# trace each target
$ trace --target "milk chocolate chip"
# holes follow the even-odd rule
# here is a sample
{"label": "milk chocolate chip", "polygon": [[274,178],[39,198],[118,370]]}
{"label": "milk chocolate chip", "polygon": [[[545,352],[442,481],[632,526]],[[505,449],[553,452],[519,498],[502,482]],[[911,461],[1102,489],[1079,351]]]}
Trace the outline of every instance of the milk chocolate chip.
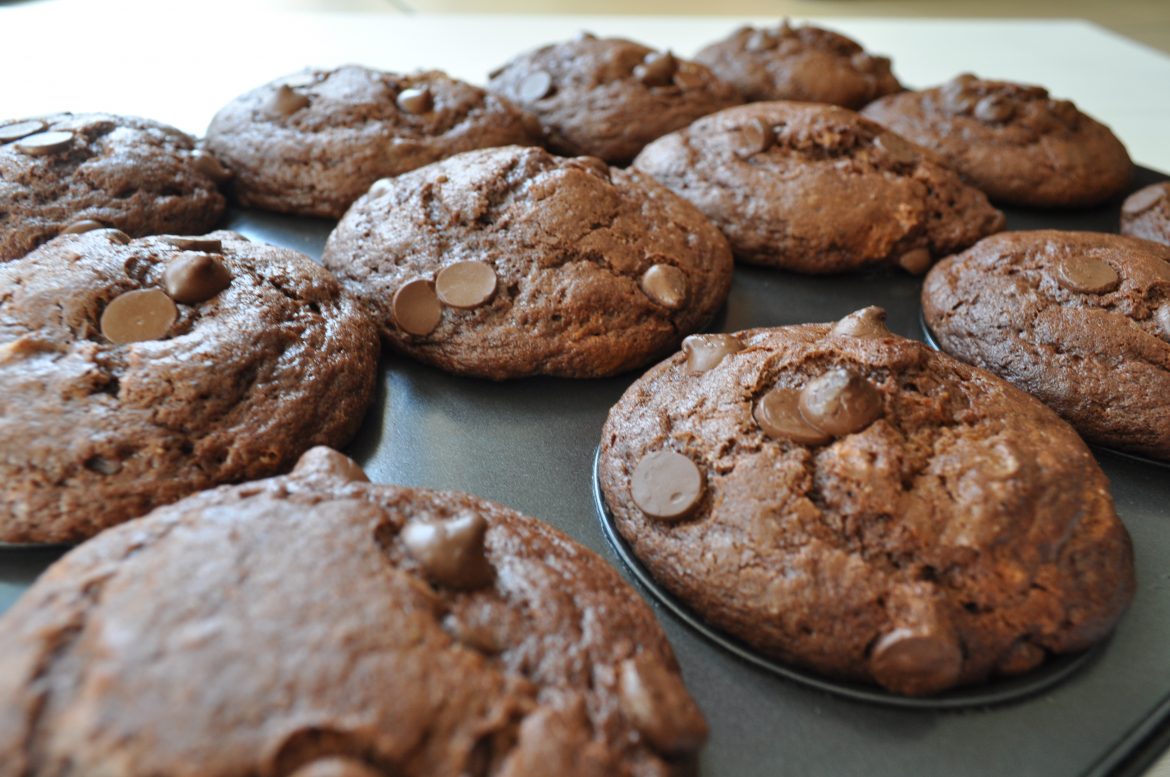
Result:
{"label": "milk chocolate chip", "polygon": [[1150,209],[1164,198],[1166,191],[1161,185],[1156,184],[1141,189],[1126,199],[1122,207],[1122,212],[1128,215],[1135,216]]}
{"label": "milk chocolate chip", "polygon": [[659,263],[652,266],[643,273],[640,283],[641,290],[654,302],[669,309],[675,310],[681,308],[686,299],[687,286],[685,273],[672,265]]}
{"label": "milk chocolate chip", "polygon": [[426,577],[433,583],[449,588],[461,590],[474,589],[486,585],[492,580],[493,570],[487,559],[484,542],[488,524],[481,515],[468,513],[442,521],[413,519],[403,528],[401,536],[404,546],[411,557],[421,566]]}
{"label": "milk chocolate chip", "polygon": [[930,268],[931,262],[931,256],[929,250],[925,248],[917,248],[906,252],[899,257],[898,261],[898,265],[912,275],[920,275],[926,272]]}
{"label": "milk chocolate chip", "polygon": [[207,253],[183,252],[169,262],[163,274],[163,286],[167,294],[175,301],[186,304],[196,304],[214,297],[230,285],[231,276],[218,257]]}
{"label": "milk chocolate chip", "polygon": [[442,310],[439,300],[430,282],[424,279],[416,279],[406,283],[395,292],[391,305],[393,317],[398,327],[409,334],[420,336],[425,336],[434,330],[441,320]]}
{"label": "milk chocolate chip", "polygon": [[213,155],[199,148],[193,153],[192,158],[195,169],[217,183],[222,183],[232,178],[232,173]]}
{"label": "milk chocolate chip", "polygon": [[99,229],[104,229],[105,225],[95,220],[89,219],[82,219],[73,222],[61,230],[61,234],[79,234]]}
{"label": "milk chocolate chip", "polygon": [[396,100],[398,108],[407,113],[416,115],[429,112],[433,107],[433,97],[428,88],[408,88],[399,93]]}
{"label": "milk chocolate chip", "polygon": [[329,756],[301,765],[289,777],[380,777],[383,773],[359,760],[344,756]]}
{"label": "milk chocolate chip", "polygon": [[1154,319],[1161,330],[1163,338],[1170,341],[1170,304],[1164,304],[1155,312]]}
{"label": "milk chocolate chip", "polygon": [[896,164],[911,164],[919,161],[919,152],[907,141],[895,134],[887,132],[877,136],[875,140],[875,146],[883,152]]}
{"label": "milk chocolate chip", "polygon": [[297,92],[286,84],[281,84],[272,98],[271,108],[278,114],[287,117],[309,105],[309,98]]}
{"label": "milk chocolate chip", "polygon": [[799,407],[800,392],[789,388],[777,387],[765,394],[757,403],[753,416],[760,428],[771,437],[782,440],[789,440],[798,444],[809,445],[817,445],[825,443],[832,439],[831,435],[811,425],[801,414]]}
{"label": "milk chocolate chip", "polygon": [[222,243],[219,239],[198,237],[166,236],[162,239],[176,247],[184,250],[217,253],[222,251]]}
{"label": "milk chocolate chip", "polygon": [[860,431],[882,415],[882,403],[880,394],[865,378],[850,370],[843,368],[834,368],[808,383],[800,392],[799,411],[806,421],[827,433],[839,437]]}
{"label": "milk chocolate chip", "polygon": [[885,337],[892,336],[892,333],[885,324],[886,311],[880,307],[870,306],[850,314],[834,324],[830,334],[837,336],[847,336],[863,338],[870,337]]}
{"label": "milk chocolate chip", "polygon": [[436,277],[435,290],[440,302],[452,307],[467,309],[476,307],[487,301],[495,292],[497,285],[497,277],[494,269],[484,262],[472,261],[465,261],[450,265],[442,269]]}
{"label": "milk chocolate chip", "polygon": [[962,667],[961,649],[955,640],[933,630],[923,629],[896,628],[880,638],[874,646],[869,662],[870,669],[875,679],[883,686],[897,693],[916,696],[931,694],[951,686],[957,681]]}
{"label": "milk chocolate chip", "polygon": [[754,30],[744,45],[747,51],[761,51],[770,50],[776,48],[779,41],[766,30]]}
{"label": "milk chocolate chip", "polygon": [[7,143],[40,132],[47,126],[45,122],[38,120],[29,120],[10,124],[0,127],[0,143]]}
{"label": "milk chocolate chip", "polygon": [[998,673],[1006,675],[1022,674],[1033,669],[1043,663],[1046,657],[1046,653],[1044,649],[1025,639],[1020,639],[1015,642],[1004,655],[1000,657],[996,664],[996,669]]}
{"label": "milk chocolate chip", "polygon": [[670,521],[684,518],[699,502],[704,488],[703,475],[695,463],[688,457],[668,449],[664,449],[645,455],[635,468],[631,481],[631,496],[641,511],[651,518]]}
{"label": "milk chocolate chip", "polygon": [[131,240],[130,236],[119,230],[113,228],[105,230],[106,236],[111,242],[113,242],[124,245],[129,244]]}
{"label": "milk chocolate chip", "polygon": [[664,86],[669,84],[677,68],[677,63],[673,55],[669,50],[665,52],[652,52],[646,55],[642,63],[634,68],[634,76],[644,84],[648,86]]}
{"label": "milk chocolate chip", "polygon": [[693,373],[703,373],[715,367],[727,356],[742,350],[743,346],[736,338],[726,334],[707,334],[705,335],[690,335],[683,340],[682,349],[687,356],[687,363],[689,370]]}
{"label": "milk chocolate chip", "polygon": [[49,131],[27,136],[20,140],[15,145],[21,152],[34,156],[48,155],[66,149],[71,145],[73,138],[73,133],[65,131]]}
{"label": "milk chocolate chip", "polygon": [[525,77],[519,87],[520,100],[525,103],[535,102],[548,96],[553,90],[553,83],[551,75],[544,71],[537,71]]}
{"label": "milk chocolate chip", "polygon": [[998,95],[990,95],[983,98],[975,105],[973,113],[974,117],[983,123],[1002,123],[1007,121],[1014,115],[1014,108],[1008,100]]}
{"label": "milk chocolate chip", "polygon": [[126,292],[108,303],[100,319],[101,331],[109,340],[117,344],[160,339],[167,333],[176,320],[178,312],[174,302],[162,290],[153,288]]}
{"label": "milk chocolate chip", "polygon": [[1120,280],[1118,273],[1107,263],[1085,256],[1078,255],[1063,259],[1056,265],[1056,279],[1059,284],[1072,291],[1083,293],[1104,293],[1116,288]]}
{"label": "milk chocolate chip", "polygon": [[763,152],[770,148],[775,139],[772,127],[761,119],[756,118],[740,128],[735,145],[735,154],[741,158],[747,158]]}
{"label": "milk chocolate chip", "polygon": [[697,705],[690,696],[678,675],[670,671],[658,658],[645,652],[620,664],[618,679],[619,703],[622,713],[656,751],[669,756],[679,756],[695,752],[703,746],[708,734],[707,724]]}
{"label": "milk chocolate chip", "polygon": [[305,478],[320,477],[348,482],[369,482],[368,478],[360,466],[351,459],[336,451],[325,446],[316,446],[304,453],[300,458],[292,471],[293,475]]}

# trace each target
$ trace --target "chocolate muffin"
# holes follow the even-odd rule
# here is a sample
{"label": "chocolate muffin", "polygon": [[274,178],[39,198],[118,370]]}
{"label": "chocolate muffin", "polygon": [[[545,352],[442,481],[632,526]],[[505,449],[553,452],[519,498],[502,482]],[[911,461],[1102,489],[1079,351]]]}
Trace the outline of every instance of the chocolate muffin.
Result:
{"label": "chocolate muffin", "polygon": [[942,261],[927,277],[922,294],[925,320],[943,350],[965,361],[990,370],[1046,402],[1092,442],[1170,460],[1170,252],[1170,248],[1140,239],[1107,234],[1038,231],[1004,233],[980,242],[966,252]]}
{"label": "chocolate muffin", "polygon": [[236,98],[216,114],[208,130],[206,144],[237,174],[231,191],[241,206],[286,213],[337,218],[378,178],[397,175],[466,150],[493,146],[536,143],[538,131],[535,122],[507,101],[435,70],[403,75],[350,65],[329,70],[313,69],[278,79]]}
{"label": "chocolate muffin", "polygon": [[864,108],[863,114],[913,141],[938,153],[945,161],[997,203],[1026,207],[1089,207],[1124,194],[1134,170],[1126,149],[1107,127],[1077,109],[1071,101],[1053,99],[1043,87],[980,79],[965,73],[939,87],[885,97]]}
{"label": "chocolate muffin", "polygon": [[855,110],[882,96],[902,91],[902,87],[892,72],[889,58],[869,54],[854,40],[832,31],[811,25],[793,27],[787,19],[781,25],[771,28],[741,27],[727,37],[704,48],[695,55],[696,61],[709,67],[717,76],[734,85],[748,102],[788,100],[834,104]]}
{"label": "chocolate muffin", "polygon": [[933,258],[958,250],[1003,227],[1003,214],[991,207],[982,193],[964,183],[930,154],[850,110],[832,106],[788,102],[753,103],[709,116],[652,143],[635,160],[634,167],[648,173],[699,208],[726,234],[738,260],[805,273],[830,273],[883,265],[899,266],[915,275],[925,272]]}
{"label": "chocolate muffin", "polygon": [[708,622],[771,657],[836,678],[874,682],[897,694],[924,695],[1033,669],[1051,654],[1083,650],[1108,634],[1134,595],[1131,541],[1114,511],[1106,478],[1075,431],[1041,403],[994,376],[886,331],[882,311],[871,307],[832,324],[812,324],[688,338],[682,351],[652,369],[632,385],[608,416],[601,439],[599,481],[619,532],[658,581]]}
{"label": "chocolate muffin", "polygon": [[670,648],[647,605],[597,556],[535,519],[463,494],[369,484],[357,464],[326,448],[307,452],[290,476],[204,492],[105,533],[59,560],[0,621],[0,774],[291,775],[298,777],[434,777],[446,775],[666,777],[687,774],[708,729],[683,683]]}
{"label": "chocolate muffin", "polygon": [[217,187],[231,175],[213,156],[197,148],[193,138],[174,128],[151,120],[100,113],[84,114],[63,113],[0,123],[0,262],[19,257],[63,231],[73,233],[111,226],[134,236],[172,232],[184,234],[202,233],[214,227],[224,211],[225,201]]}
{"label": "chocolate muffin", "polygon": [[378,182],[343,218],[325,246],[323,261],[360,297],[380,326],[384,341],[394,349],[451,372],[501,379],[541,374],[568,377],[606,376],[631,369],[675,348],[683,336],[704,326],[727,298],[733,261],[725,239],[697,210],[640,172],[612,169],[596,158],[563,159],[536,148],[509,147],[469,152],[394,179]]}
{"label": "chocolate muffin", "polygon": [[373,391],[378,351],[376,328],[330,274],[296,251],[251,242],[229,231],[197,237],[161,237],[132,240],[114,229],[58,237],[24,257],[0,266],[0,452],[0,542],[74,542],[203,488],[286,471],[310,445],[343,445],[356,430]]}
{"label": "chocolate muffin", "polygon": [[1147,239],[1170,245],[1170,182],[1161,182],[1144,187],[1131,195],[1123,203],[1121,213],[1121,234]]}
{"label": "chocolate muffin", "polygon": [[546,146],[564,155],[593,155],[613,164],[628,164],[649,141],[687,125],[699,117],[743,102],[734,87],[715,76],[707,67],[677,58],[670,51],[660,52],[630,40],[583,35],[575,40],[546,46],[519,56],[491,73],[488,88],[515,102],[535,114],[543,126]]}

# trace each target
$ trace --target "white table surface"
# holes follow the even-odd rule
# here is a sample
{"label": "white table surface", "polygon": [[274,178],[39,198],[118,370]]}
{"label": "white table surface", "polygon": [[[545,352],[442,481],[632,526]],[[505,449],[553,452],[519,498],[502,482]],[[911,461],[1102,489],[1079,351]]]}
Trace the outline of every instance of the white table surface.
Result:
{"label": "white table surface", "polygon": [[[103,111],[147,116],[200,135],[216,110],[235,95],[282,74],[303,68],[354,62],[390,70],[436,67],[473,82],[482,83],[488,71],[522,50],[589,30],[602,35],[621,35],[687,55],[746,21],[773,23],[770,19],[550,16],[409,16],[393,13],[298,13],[248,10],[236,11],[229,22],[222,15],[233,3],[214,0],[215,14],[200,4],[155,3],[154,9],[133,0],[59,1],[0,8],[0,26],[6,44],[0,50],[0,120],[58,111]],[[837,18],[825,23],[859,40],[870,50],[892,56],[897,75],[910,86],[935,84],[961,72],[1042,84],[1112,127],[1138,164],[1170,172],[1170,58],[1081,20],[1013,21]],[[1169,755],[1149,771],[1149,777],[1170,777]]]}

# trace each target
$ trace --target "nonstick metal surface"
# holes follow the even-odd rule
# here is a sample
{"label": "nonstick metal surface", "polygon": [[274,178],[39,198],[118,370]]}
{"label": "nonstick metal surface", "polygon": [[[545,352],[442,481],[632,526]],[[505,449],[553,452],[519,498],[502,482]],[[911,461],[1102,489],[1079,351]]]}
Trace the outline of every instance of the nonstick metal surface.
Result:
{"label": "nonstick metal surface", "polygon": [[[898,707],[845,697],[779,675],[747,661],[704,636],[642,588],[673,644],[689,686],[711,723],[711,739],[702,756],[702,773],[719,777],[969,775],[1010,774],[1059,777],[1128,773],[1146,761],[1143,751],[1165,745],[1170,712],[1170,469],[1107,451],[1093,449],[1112,484],[1117,509],[1134,539],[1138,582],[1136,600],[1112,637],[1066,677],[1021,699],[958,709]],[[636,582],[605,538],[594,505],[592,474],[594,452],[608,411],[639,372],[602,380],[531,379],[500,383],[456,377],[390,354],[384,356],[381,387],[359,435],[347,448],[375,481],[473,492],[545,520],[596,551]],[[886,307],[891,330],[920,340],[919,279],[893,273],[811,277],[739,265],[728,304],[710,329],[717,332],[834,319],[870,304]],[[318,258],[332,223],[235,211],[228,226],[251,237],[292,247]],[[61,548],[0,547],[0,610],[4,609],[62,552]],[[1009,211],[1010,229],[1052,228],[1117,231],[1118,204],[1096,210],[1061,213]],[[1167,177],[1142,170],[1133,188]]]}

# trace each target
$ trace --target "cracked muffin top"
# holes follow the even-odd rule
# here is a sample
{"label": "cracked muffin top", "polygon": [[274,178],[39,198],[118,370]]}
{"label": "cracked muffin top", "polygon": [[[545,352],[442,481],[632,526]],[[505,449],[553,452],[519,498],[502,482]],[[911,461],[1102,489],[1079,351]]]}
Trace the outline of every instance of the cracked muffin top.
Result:
{"label": "cracked muffin top", "polygon": [[163,774],[175,777],[486,777],[666,777],[693,773],[693,756],[706,739],[707,725],[683,684],[671,649],[648,607],[602,559],[541,522],[468,495],[370,484],[354,462],[329,449],[308,451],[291,475],[203,492],[104,534],[74,550],[48,570],[0,620],[0,770],[5,774]]}
{"label": "cracked muffin top", "polygon": [[922,292],[924,317],[941,348],[958,358],[994,372],[1047,403],[1090,441],[1170,461],[1170,258],[1170,247],[1139,239],[1108,234],[1046,231],[1004,233],[987,239],[963,253],[940,262],[927,277]]}
{"label": "cracked muffin top", "polygon": [[491,73],[488,89],[503,95],[533,113],[543,125],[546,145],[558,154],[595,156],[613,164],[627,164],[651,140],[686,126],[699,117],[743,102],[735,88],[717,77],[706,66],[680,59],[668,51],[657,51],[639,43],[617,38],[599,38],[587,33],[574,40],[546,46],[519,56]]}
{"label": "cracked muffin top", "polygon": [[598,377],[634,368],[675,348],[683,336],[704,326],[728,296],[733,262],[725,238],[693,207],[640,172],[614,169],[595,158],[564,159],[537,148],[510,147],[469,152],[376,185],[346,214],[326,244],[323,261],[365,304],[379,323],[385,342],[399,351],[452,372],[502,379],[541,374],[568,377]]}
{"label": "cracked muffin top", "polygon": [[939,87],[887,96],[867,106],[862,114],[940,155],[948,164],[997,203],[1027,207],[1089,207],[1125,193],[1134,168],[1125,148],[1107,127],[1077,109],[1071,101],[1054,99],[1042,87],[982,79],[966,73]]}
{"label": "cracked muffin top", "polygon": [[695,60],[709,67],[716,75],[735,86],[748,102],[788,100],[833,104],[856,110],[881,96],[902,91],[902,87],[892,72],[889,58],[869,54],[855,41],[841,34],[811,25],[793,26],[787,20],[773,28],[741,27],[726,38],[704,48],[695,55]]}
{"label": "cracked muffin top", "polygon": [[1131,195],[1123,203],[1121,213],[1121,234],[1142,238],[1170,245],[1170,182],[1161,182],[1144,187]]}
{"label": "cracked muffin top", "polygon": [[215,227],[226,204],[217,187],[230,175],[212,155],[197,149],[193,138],[177,129],[146,119],[111,115],[64,113],[0,123],[0,261],[16,258],[61,233],[112,226],[133,236],[165,233],[198,234]]}
{"label": "cracked muffin top", "polygon": [[1115,513],[1106,478],[1075,431],[1041,403],[996,377],[887,331],[881,310],[869,307],[837,322],[688,337],[682,351],[645,373],[610,411],[601,439],[599,481],[619,531],[656,579],[708,622],[772,657],[837,678],[870,681],[900,694],[923,695],[1037,667],[1048,654],[1082,650],[1107,634],[1127,607],[1135,588],[1130,538]]}
{"label": "cracked muffin top", "polygon": [[1003,227],[1004,219],[981,192],[969,186],[931,154],[849,110],[834,106],[787,102],[752,103],[708,116],[647,146],[634,162],[634,168],[644,171],[693,204],[723,231],[740,261],[807,273],[830,273],[877,266],[898,266],[916,275],[926,271],[933,259],[961,249]]}
{"label": "cracked muffin top", "polygon": [[74,542],[203,488],[283,472],[312,444],[344,444],[356,429],[373,390],[378,350],[376,328],[329,273],[296,251],[251,242],[230,231],[195,237],[167,236],[132,240],[119,231],[106,229],[58,237],[23,258],[0,265],[0,450],[0,542]]}
{"label": "cracked muffin top", "polygon": [[330,70],[314,69],[283,77],[240,96],[219,111],[208,128],[206,143],[236,174],[231,192],[240,205],[284,213],[337,218],[378,178],[397,175],[463,151],[494,146],[535,143],[539,135],[535,122],[507,101],[436,70],[405,75],[350,65]]}

